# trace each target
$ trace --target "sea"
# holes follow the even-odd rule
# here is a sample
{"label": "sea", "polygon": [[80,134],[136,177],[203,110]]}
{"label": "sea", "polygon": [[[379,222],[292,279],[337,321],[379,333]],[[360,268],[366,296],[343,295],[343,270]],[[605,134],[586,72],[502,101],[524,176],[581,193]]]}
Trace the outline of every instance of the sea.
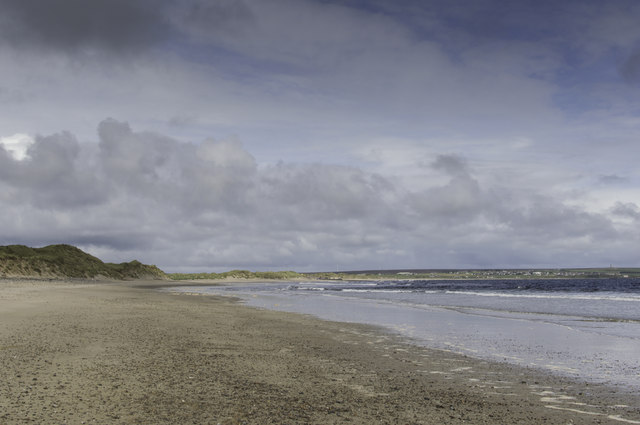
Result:
{"label": "sea", "polygon": [[328,320],[376,325],[405,337],[415,344],[454,352],[487,360],[509,363],[633,391],[640,391],[640,278],[614,279],[416,280],[358,281],[332,281],[236,283],[228,286],[200,286],[172,288],[173,291],[233,296],[254,307],[307,314]]}

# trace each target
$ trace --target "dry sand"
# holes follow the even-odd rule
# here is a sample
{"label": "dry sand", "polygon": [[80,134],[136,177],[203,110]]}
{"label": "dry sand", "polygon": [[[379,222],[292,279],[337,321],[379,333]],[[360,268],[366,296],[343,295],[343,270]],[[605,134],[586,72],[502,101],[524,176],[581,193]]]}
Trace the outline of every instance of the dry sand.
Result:
{"label": "dry sand", "polygon": [[348,423],[353,424],[551,424],[640,423],[640,406],[637,395],[574,382],[533,371],[413,346],[377,329],[357,325],[327,322],[301,315],[251,309],[220,297],[166,294],[154,290],[154,283],[16,282],[0,280],[0,424],[306,424]]}

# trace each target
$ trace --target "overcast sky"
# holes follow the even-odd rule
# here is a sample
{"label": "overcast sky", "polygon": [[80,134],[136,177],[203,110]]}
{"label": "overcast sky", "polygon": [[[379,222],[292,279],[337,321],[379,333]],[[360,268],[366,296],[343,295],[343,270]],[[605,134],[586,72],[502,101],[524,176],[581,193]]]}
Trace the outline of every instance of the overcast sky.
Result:
{"label": "overcast sky", "polygon": [[361,0],[0,0],[0,245],[70,243],[113,263],[137,259],[169,271],[219,271],[231,269],[316,271],[379,268],[458,268],[600,266],[640,266],[640,1]]}

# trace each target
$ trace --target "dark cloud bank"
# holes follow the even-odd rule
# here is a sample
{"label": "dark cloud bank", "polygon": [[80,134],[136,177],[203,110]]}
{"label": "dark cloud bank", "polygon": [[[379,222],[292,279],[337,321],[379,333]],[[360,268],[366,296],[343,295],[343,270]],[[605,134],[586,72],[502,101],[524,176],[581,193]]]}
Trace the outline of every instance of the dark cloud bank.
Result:
{"label": "dark cloud bank", "polygon": [[88,49],[104,50],[120,53],[135,51],[155,45],[165,40],[168,35],[169,27],[162,12],[165,2],[144,0],[98,0],[94,1],[72,0],[0,0],[0,9],[2,13],[0,20],[0,39],[12,46],[73,51]]}
{"label": "dark cloud bank", "polygon": [[[181,142],[156,133],[133,131],[127,123],[109,119],[98,124],[99,143],[79,143],[73,135],[65,132],[36,138],[26,160],[18,161],[0,147],[0,215],[3,225],[0,242],[29,244],[72,243],[113,261],[137,258],[171,270],[215,270],[242,267],[255,269],[284,268],[307,270],[397,267],[463,267],[593,265],[593,261],[631,260],[632,233],[622,232],[608,216],[590,213],[540,193],[524,193],[501,187],[483,187],[462,157],[441,154],[428,167],[444,178],[445,184],[425,184],[421,190],[405,187],[392,177],[373,174],[357,168],[324,164],[291,164],[261,165],[236,141],[206,140],[198,144]],[[611,214],[636,222],[640,217],[636,204],[617,204]]]}

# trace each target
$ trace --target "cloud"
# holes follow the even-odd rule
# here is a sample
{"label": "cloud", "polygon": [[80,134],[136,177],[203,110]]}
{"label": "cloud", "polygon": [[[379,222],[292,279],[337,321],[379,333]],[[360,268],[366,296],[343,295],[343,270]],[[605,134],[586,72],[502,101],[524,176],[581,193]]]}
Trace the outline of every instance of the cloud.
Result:
{"label": "cloud", "polygon": [[[114,262],[136,257],[172,270],[217,270],[232,267],[259,268],[333,269],[338,262],[344,268],[457,266],[538,265],[555,261],[567,265],[581,265],[576,249],[589,250],[607,241],[633,242],[635,231],[622,235],[612,217],[637,215],[636,205],[620,204],[611,209],[611,217],[565,204],[562,199],[534,192],[522,192],[504,185],[485,186],[477,176],[477,171],[460,155],[442,154],[434,157],[421,185],[415,189],[392,178],[351,166],[314,163],[258,164],[237,140],[208,140],[189,144],[155,132],[134,131],[128,123],[107,118],[98,125],[98,143],[81,143],[69,132],[36,137],[23,161],[6,154],[0,156],[0,220],[15,224],[0,233],[0,242],[40,244],[61,242],[77,244]],[[552,246],[556,257],[548,254]]]}
{"label": "cloud", "polygon": [[640,208],[634,203],[629,202],[629,203],[616,202],[616,203],[611,209],[612,214],[623,217],[630,218],[634,220],[640,220]]}
{"label": "cloud", "polygon": [[611,175],[602,175],[598,177],[598,182],[603,185],[616,185],[626,183],[629,181],[628,178],[623,177],[613,174],[609,174]]}
{"label": "cloud", "polygon": [[464,178],[469,178],[469,174],[468,167],[465,161],[462,157],[455,155],[448,154],[444,155],[438,155],[435,161],[431,165],[434,169],[443,171],[453,177]]}
{"label": "cloud", "polygon": [[18,133],[12,136],[4,137],[0,137],[0,148],[4,149],[4,151],[10,154],[14,159],[19,161],[23,160],[27,158],[27,151],[30,145],[34,143],[33,139],[29,135],[25,134]]}
{"label": "cloud", "polygon": [[430,221],[453,223],[463,220],[471,220],[485,212],[487,208],[488,196],[482,190],[477,180],[472,177],[464,158],[456,155],[447,154],[438,155],[431,165],[432,168],[444,174],[449,180],[445,185],[434,185],[423,191],[409,195],[409,202],[421,216]]}
{"label": "cloud", "polygon": [[15,203],[29,202],[38,208],[54,207],[64,209],[74,208],[90,203],[101,202],[104,196],[103,191],[96,176],[80,159],[80,147],[74,136],[69,133],[60,133],[44,137],[40,136],[35,138],[35,142],[29,145],[23,159],[7,156],[0,156],[0,175],[2,182],[15,192]]}
{"label": "cloud", "polygon": [[180,20],[177,23],[187,32],[200,37],[206,37],[212,35],[242,34],[245,27],[254,25],[256,17],[251,8],[242,0],[220,0],[215,2],[197,0],[186,3],[186,5],[178,14]]}
{"label": "cloud", "polygon": [[[13,225],[0,231],[2,241],[75,241],[110,259],[149,255],[149,261],[171,267],[288,266],[334,269],[336,262],[369,267],[388,262],[390,266],[485,266],[569,263],[583,265],[584,255],[629,257],[638,234],[614,203],[638,203],[635,187],[638,122],[634,97],[616,72],[622,54],[629,60],[621,69],[634,79],[639,7],[626,0],[605,5],[588,2],[518,2],[505,7],[494,0],[482,0],[462,9],[442,0],[389,2],[285,0],[83,1],[0,0],[0,135],[41,134],[15,151],[5,137],[0,150],[0,219]],[[108,116],[126,117],[128,121],[102,120]]]}
{"label": "cloud", "polygon": [[[289,209],[288,218],[295,218],[295,228],[302,230],[319,222],[347,220],[359,220],[366,221],[372,217],[387,214],[387,202],[396,196],[394,187],[389,181],[379,175],[367,173],[354,167],[320,164],[310,166],[281,164],[267,168],[261,175],[262,195],[268,200]],[[282,223],[289,226],[294,223]]]}
{"label": "cloud", "polygon": [[624,80],[628,83],[632,84],[636,84],[640,83],[640,50],[636,50],[631,54],[630,54],[620,67],[620,72]]}
{"label": "cloud", "polygon": [[80,0],[52,0],[43,2],[35,0],[0,0],[0,7],[2,11],[0,37],[4,42],[17,47],[33,47],[45,49],[52,48],[70,52],[86,49],[94,49],[112,52],[134,52],[154,45],[165,40],[167,35],[167,28],[165,20],[160,11],[164,8],[163,2],[152,2],[145,0],[100,0],[88,2]]}
{"label": "cloud", "polygon": [[133,132],[127,123],[109,119],[100,123],[98,130],[100,140],[98,158],[107,181],[113,190],[156,201],[164,200],[169,203],[178,205],[198,211],[205,208],[230,210],[238,207],[243,201],[244,195],[252,185],[256,168],[256,163],[252,156],[242,149],[239,143],[232,140],[218,141],[207,139],[198,145],[183,143],[157,133],[145,132]]}
{"label": "cloud", "polygon": [[[304,0],[155,2],[140,0],[74,4],[77,0],[47,2],[4,0],[7,19],[21,35],[11,39],[20,54],[7,49],[0,50],[0,80],[9,88],[0,91],[23,96],[26,102],[0,102],[0,133],[59,131],[61,123],[69,123],[79,140],[92,137],[95,123],[109,115],[125,116],[138,127],[153,128],[184,139],[197,140],[209,134],[238,134],[255,157],[288,155],[315,143],[310,149],[341,150],[341,138],[366,144],[373,137],[456,139],[523,137],[533,140],[561,123],[553,104],[556,89],[551,78],[562,64],[562,55],[547,43],[536,44],[523,39],[495,41],[463,29],[473,18],[472,14],[462,17],[463,26],[437,17],[459,12],[441,2],[411,12],[416,24],[407,26],[404,8],[412,2],[401,2],[379,10],[380,4],[364,8],[360,2],[323,2]],[[94,23],[95,15],[108,8],[122,20],[107,14]],[[80,61],[67,59],[78,50],[87,52]],[[273,136],[267,144],[261,141],[268,130]],[[184,122],[183,116],[193,120],[192,125],[175,126]],[[8,29],[0,31],[0,36],[7,41]],[[487,11],[481,19],[493,20]],[[480,8],[491,10],[491,1]],[[438,152],[451,150],[439,145]],[[38,24],[41,14],[47,22]]]}

